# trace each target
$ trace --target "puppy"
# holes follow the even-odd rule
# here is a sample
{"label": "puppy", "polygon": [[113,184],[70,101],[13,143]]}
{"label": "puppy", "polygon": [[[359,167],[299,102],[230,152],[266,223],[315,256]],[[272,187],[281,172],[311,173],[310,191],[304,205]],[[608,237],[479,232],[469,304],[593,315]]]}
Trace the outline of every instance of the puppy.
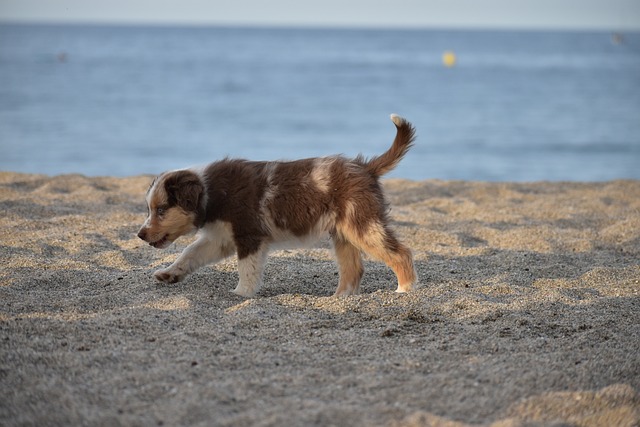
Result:
{"label": "puppy", "polygon": [[154,180],[147,193],[148,216],[137,235],[155,248],[166,248],[181,236],[195,232],[198,238],[185,249],[173,264],[154,273],[155,279],[167,283],[180,282],[189,274],[202,267],[237,253],[239,281],[234,293],[246,297],[253,297],[261,286],[263,271],[268,251],[286,244],[308,244],[328,235],[332,240],[339,269],[339,282],[335,295],[357,294],[364,270],[360,253],[365,252],[375,259],[382,261],[394,271],[398,280],[397,292],[411,291],[417,282],[411,251],[399,241],[390,227],[386,204],[378,178],[394,168],[411,147],[415,138],[415,129],[408,121],[396,115],[390,115],[398,131],[388,152],[368,160],[359,155],[354,160],[338,156],[274,162],[226,159],[212,163],[202,168],[193,168],[163,173]]}

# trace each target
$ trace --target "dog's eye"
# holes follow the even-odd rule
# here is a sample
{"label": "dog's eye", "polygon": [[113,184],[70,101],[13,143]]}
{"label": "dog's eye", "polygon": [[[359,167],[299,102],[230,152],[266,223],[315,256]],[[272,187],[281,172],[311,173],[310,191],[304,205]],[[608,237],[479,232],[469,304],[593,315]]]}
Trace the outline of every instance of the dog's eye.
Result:
{"label": "dog's eye", "polygon": [[166,209],[163,207],[158,207],[156,210],[156,215],[158,216],[162,216],[166,213]]}

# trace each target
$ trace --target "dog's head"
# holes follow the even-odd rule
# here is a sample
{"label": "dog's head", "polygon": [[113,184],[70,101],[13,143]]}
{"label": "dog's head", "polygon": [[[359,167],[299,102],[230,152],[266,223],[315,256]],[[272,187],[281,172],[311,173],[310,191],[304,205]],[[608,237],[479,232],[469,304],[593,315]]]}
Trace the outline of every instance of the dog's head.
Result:
{"label": "dog's head", "polygon": [[167,172],[155,178],[148,191],[146,197],[148,216],[138,233],[140,238],[157,248],[165,248],[172,244],[178,237],[195,232],[198,227],[197,223],[203,209],[204,186],[199,176],[194,172],[186,170]]}

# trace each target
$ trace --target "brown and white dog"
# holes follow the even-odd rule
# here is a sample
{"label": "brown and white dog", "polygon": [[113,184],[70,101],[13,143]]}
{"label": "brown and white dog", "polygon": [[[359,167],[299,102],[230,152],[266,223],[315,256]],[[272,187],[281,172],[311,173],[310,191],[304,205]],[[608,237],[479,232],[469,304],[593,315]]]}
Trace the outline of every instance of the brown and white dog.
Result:
{"label": "brown and white dog", "polygon": [[398,281],[397,293],[411,291],[418,282],[411,251],[398,240],[389,226],[388,209],[378,178],[393,169],[411,147],[415,137],[415,130],[409,122],[396,115],[390,115],[398,133],[390,149],[382,155],[366,160],[361,155],[353,159],[336,156],[288,161],[254,161],[226,159],[205,166],[163,173],[154,180],[147,193],[148,215],[137,236],[157,248],[166,248],[181,236],[197,231],[197,239],[187,247],[173,264],[154,273],[155,279],[168,283],[179,282],[200,267],[219,261],[235,253],[238,259],[239,283],[233,292],[245,297],[252,297],[261,286],[263,271],[268,251],[289,244],[311,243],[325,236],[330,236],[334,247],[340,274],[336,295],[357,294],[363,273],[362,251],[387,264],[396,274]]}

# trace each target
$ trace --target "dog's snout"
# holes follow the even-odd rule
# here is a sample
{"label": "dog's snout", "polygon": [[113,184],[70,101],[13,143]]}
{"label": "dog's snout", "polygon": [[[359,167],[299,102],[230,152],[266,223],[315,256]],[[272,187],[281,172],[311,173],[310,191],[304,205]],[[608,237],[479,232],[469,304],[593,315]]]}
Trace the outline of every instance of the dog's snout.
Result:
{"label": "dog's snout", "polygon": [[137,235],[140,239],[145,240],[146,240],[147,235],[146,228],[145,230],[144,228],[140,230]]}

